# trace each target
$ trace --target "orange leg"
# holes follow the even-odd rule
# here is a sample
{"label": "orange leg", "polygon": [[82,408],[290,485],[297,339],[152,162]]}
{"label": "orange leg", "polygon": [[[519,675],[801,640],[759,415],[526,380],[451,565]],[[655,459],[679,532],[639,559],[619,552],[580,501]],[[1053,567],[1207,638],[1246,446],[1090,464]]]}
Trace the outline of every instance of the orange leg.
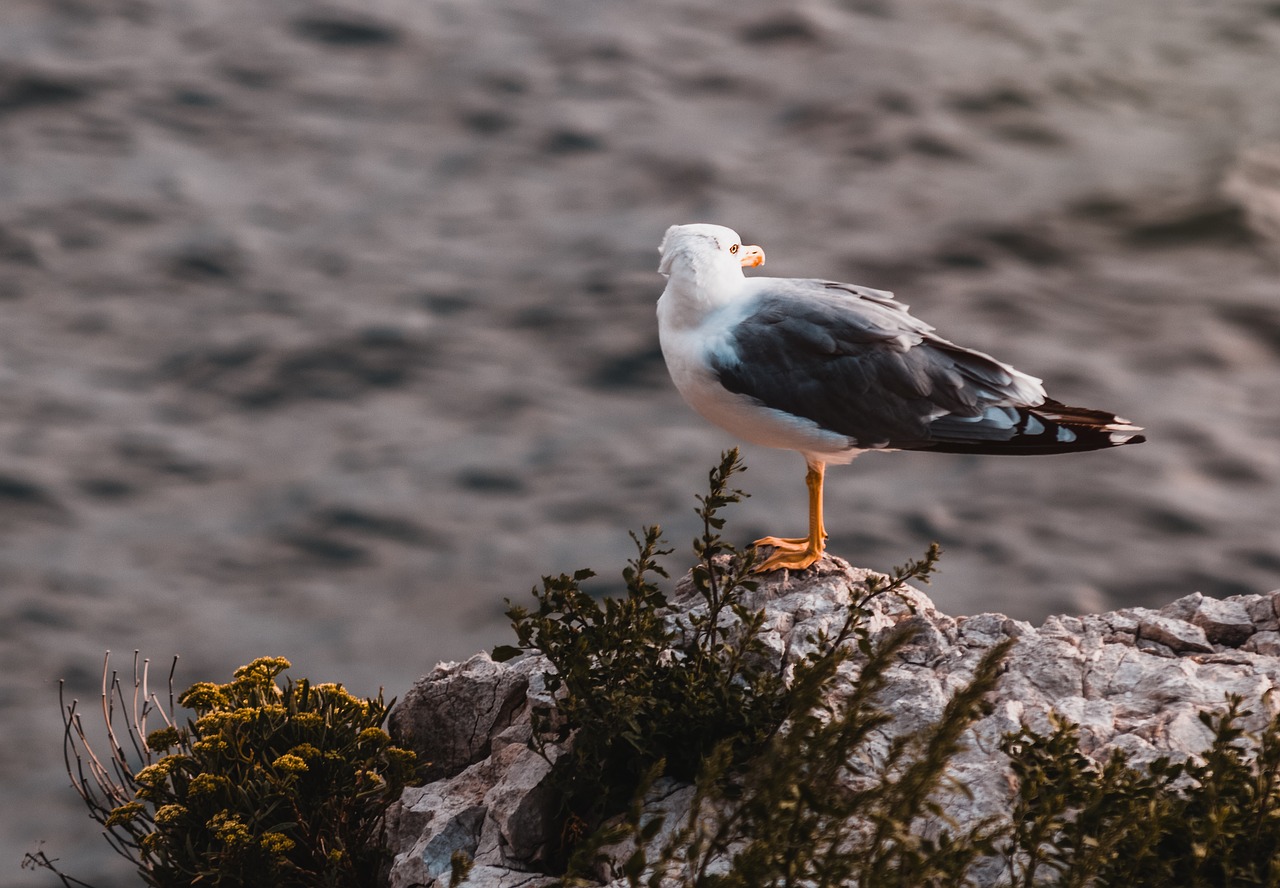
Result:
{"label": "orange leg", "polygon": [[806,477],[809,501],[809,532],[807,538],[789,538],[767,537],[755,541],[754,546],[770,546],[775,551],[754,570],[758,573],[764,573],[778,569],[803,570],[819,560],[824,555],[826,534],[823,519],[823,487],[825,464],[820,462],[809,462]]}

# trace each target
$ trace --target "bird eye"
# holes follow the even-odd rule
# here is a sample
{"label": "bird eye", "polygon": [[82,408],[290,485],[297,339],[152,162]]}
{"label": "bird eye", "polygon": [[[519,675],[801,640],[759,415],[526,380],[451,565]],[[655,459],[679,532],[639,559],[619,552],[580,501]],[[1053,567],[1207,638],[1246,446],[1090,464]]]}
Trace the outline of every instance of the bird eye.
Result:
{"label": "bird eye", "polygon": [[733,244],[729,250],[730,254],[737,254],[739,250],[740,246],[739,244]]}

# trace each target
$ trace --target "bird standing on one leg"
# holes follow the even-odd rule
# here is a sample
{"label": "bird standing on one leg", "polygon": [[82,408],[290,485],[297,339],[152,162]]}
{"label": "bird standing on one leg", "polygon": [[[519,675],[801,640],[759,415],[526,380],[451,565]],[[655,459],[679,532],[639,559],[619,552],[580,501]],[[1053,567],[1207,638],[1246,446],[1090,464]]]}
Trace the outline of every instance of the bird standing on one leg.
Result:
{"label": "bird standing on one leg", "polygon": [[832,281],[744,276],[741,269],[765,263],[761,248],[743,244],[735,231],[716,224],[670,226],[661,244],[659,272],[669,279],[657,307],[661,348],[672,379],[687,402],[705,418],[751,443],[800,452],[806,460],[810,528],[805,538],[765,537],[754,544],[775,549],[757,570],[804,569],[820,559],[825,549],[822,498],[825,465],[847,463],[866,450],[915,450],[991,454],[1048,454],[1092,450],[1144,441],[1140,428],[1108,412],[1067,406],[1047,398],[1040,381],[984,354],[941,339],[888,292]]}

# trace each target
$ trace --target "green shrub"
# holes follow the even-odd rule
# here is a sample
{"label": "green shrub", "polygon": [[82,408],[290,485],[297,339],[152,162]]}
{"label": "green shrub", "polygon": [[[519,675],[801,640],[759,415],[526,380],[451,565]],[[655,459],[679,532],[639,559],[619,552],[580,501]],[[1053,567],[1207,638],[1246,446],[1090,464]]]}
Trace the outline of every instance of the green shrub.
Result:
{"label": "green shrub", "polygon": [[[954,837],[937,797],[947,789],[946,767],[959,748],[962,733],[982,713],[982,699],[994,686],[1009,643],[994,646],[977,665],[972,681],[953,696],[939,721],[917,737],[897,740],[878,764],[866,745],[876,730],[892,721],[872,701],[884,687],[885,673],[913,633],[898,628],[871,649],[850,694],[837,702],[832,697],[835,658],[820,652],[809,656],[798,671],[792,699],[795,710],[784,729],[744,768],[736,769],[725,754],[712,755],[701,770],[689,814],[656,848],[654,839],[663,825],[661,817],[645,817],[638,795],[624,821],[608,832],[607,841],[632,840],[637,848],[621,866],[630,886],[724,888],[875,886],[879,888],[967,885],[979,865],[995,853],[994,840],[1002,833],[995,821],[981,823]],[[853,632],[861,643],[868,638],[861,626]]]}
{"label": "green shrub", "polygon": [[[879,687],[873,674],[886,668],[908,635],[898,633],[876,652],[865,626],[872,599],[899,591],[911,580],[927,582],[940,554],[934,545],[924,559],[897,569],[892,578],[874,577],[852,593],[845,619],[836,632],[809,639],[815,648],[796,664],[790,680],[784,680],[785,664],[766,650],[762,637],[766,612],[746,606],[745,595],[754,589],[755,551],[739,552],[722,538],[720,510],[745,496],[728,482],[743,467],[734,449],[709,474],[709,489],[696,508],[704,529],[694,543],[693,587],[702,605],[677,618],[668,610],[666,596],[650,577],[667,575],[655,559],[665,554],[657,526],[635,538],[639,553],[622,574],[627,589],[623,598],[596,600],[581,588],[591,571],[545,579],[534,611],[514,605],[508,610],[520,647],[495,650],[499,659],[525,649],[543,652],[555,669],[545,677],[557,700],[554,712],[535,715],[535,741],[541,746],[573,736],[569,754],[558,762],[555,772],[561,799],[565,841],[551,866],[574,876],[592,870],[598,847],[619,837],[616,828],[593,833],[606,819],[625,810],[639,787],[664,774],[687,782],[706,777],[710,761],[718,786],[749,762],[755,774],[775,766],[782,772],[800,762],[780,759],[778,750],[823,743],[854,747],[885,719],[871,708],[870,695]],[[838,731],[816,716],[840,666],[857,650],[874,657]],[[830,763],[802,768],[813,786],[830,785]],[[968,710],[947,726],[957,734]],[[771,777],[760,791],[782,785]],[[939,745],[931,763],[944,753]]]}
{"label": "green shrub", "polygon": [[729,476],[739,468],[736,451],[711,473],[711,489],[698,511],[704,522],[704,533],[695,545],[701,558],[693,579],[707,609],[682,625],[668,618],[666,596],[649,578],[667,575],[654,559],[670,552],[660,548],[660,529],[651,526],[637,542],[638,555],[623,572],[627,592],[622,598],[598,600],[585,593],[580,584],[593,575],[590,571],[544,579],[534,612],[512,605],[508,612],[521,648],[541,651],[556,670],[547,675],[548,689],[558,694],[554,716],[539,713],[534,726],[539,743],[563,738],[568,730],[576,731],[570,762],[561,763],[567,817],[579,826],[596,826],[604,816],[621,811],[641,777],[660,759],[677,778],[692,780],[701,763],[722,740],[731,739],[737,758],[751,754],[782,720],[782,683],[777,664],[766,659],[760,637],[764,612],[751,612],[742,603],[742,594],[755,586],[749,577],[753,559],[735,554],[715,533],[722,522],[714,513],[724,504],[737,501],[742,492],[726,487]]}
{"label": "green shrub", "polygon": [[[291,665],[281,657],[260,658],[236,671],[230,683],[198,682],[178,697],[178,704],[194,711],[196,717],[180,727],[175,718],[171,692],[167,712],[145,687],[136,670],[132,707],[114,675],[103,698],[110,753],[99,758],[90,746],[74,704],[65,708],[69,772],[92,815],[102,823],[114,848],[135,863],[145,883],[160,888],[183,886],[362,886],[374,884],[386,857],[381,832],[384,809],[414,776],[414,753],[394,746],[382,727],[390,706],[380,697],[361,700],[338,685],[276,679]],[[133,754],[128,754],[113,724],[116,705],[122,713],[133,709],[124,732]],[[158,710],[166,726],[147,732],[147,717]]]}
{"label": "green shrub", "polygon": [[[874,886],[878,888],[989,885],[1003,860],[1005,886],[1043,886],[1280,886],[1280,715],[1255,737],[1241,731],[1242,702],[1232,697],[1224,714],[1201,714],[1215,739],[1201,755],[1177,764],[1165,757],[1140,770],[1119,753],[1099,764],[1081,752],[1076,726],[1058,719],[1047,736],[1025,728],[1003,738],[1012,776],[1010,810],[962,829],[947,819],[942,802],[946,794],[965,791],[946,776],[966,730],[978,719],[1013,641],[992,646],[931,728],[891,743],[887,756],[875,757],[866,744],[892,721],[875,703],[888,671],[912,633],[904,627],[873,640],[866,626],[871,600],[931,576],[939,549],[857,589],[841,627],[817,638],[788,681],[760,644],[764,613],[744,606],[754,559],[723,542],[718,510],[745,495],[727,485],[741,466],[734,450],[710,473],[710,493],[699,500],[704,532],[695,542],[694,585],[703,607],[684,621],[673,617],[651,575],[667,576],[655,560],[664,553],[656,526],[636,540],[639,554],[624,573],[626,597],[596,601],[580,588],[591,572],[544,579],[535,610],[509,609],[521,648],[542,651],[556,668],[547,678],[557,706],[535,722],[535,742],[573,740],[556,770],[568,840],[557,863],[565,885],[581,885],[623,847],[620,873],[631,886],[717,888]],[[691,811],[677,824],[646,813],[641,800],[663,775],[696,784]],[[859,655],[857,679],[838,692],[837,671]]]}
{"label": "green shrub", "polygon": [[1117,750],[1101,764],[1080,753],[1077,726],[1057,718],[1047,736],[1026,729],[1006,736],[1001,747],[1010,760],[1018,788],[1003,849],[1015,888],[1038,886],[1119,886],[1134,888],[1280,885],[1280,714],[1273,718],[1259,735],[1247,735],[1237,723],[1248,714],[1240,697],[1231,696],[1223,714],[1201,713],[1201,720],[1213,733],[1213,742],[1200,755],[1177,763],[1164,756],[1142,769],[1131,766],[1127,756]]}
{"label": "green shrub", "polygon": [[1100,763],[1081,752],[1077,725],[1051,715],[1053,729],[1045,735],[1025,727],[1002,738],[1001,751],[1008,757],[1012,782],[1010,808],[959,831],[938,803],[942,793],[965,791],[947,781],[946,772],[964,731],[982,712],[982,696],[993,688],[1010,640],[992,647],[979,663],[970,684],[953,696],[940,720],[919,737],[894,743],[886,760],[870,769],[864,743],[872,730],[891,721],[871,703],[883,686],[883,673],[908,635],[899,631],[872,650],[849,697],[836,707],[822,703],[830,678],[815,671],[817,693],[800,691],[796,703],[813,702],[812,710],[794,718],[748,766],[735,771],[726,755],[713,755],[701,768],[690,814],[659,844],[662,817],[646,815],[640,799],[658,772],[651,772],[623,821],[602,832],[601,843],[630,840],[636,847],[621,867],[632,888],[752,888],[866,886],[897,888],[992,885],[994,863],[1003,860],[1004,876],[997,884],[1011,888],[1229,888],[1280,887],[1280,714],[1255,736],[1237,724],[1248,713],[1239,697],[1228,697],[1224,713],[1200,713],[1214,740],[1201,753],[1178,762],[1164,756],[1139,769],[1119,750]]}

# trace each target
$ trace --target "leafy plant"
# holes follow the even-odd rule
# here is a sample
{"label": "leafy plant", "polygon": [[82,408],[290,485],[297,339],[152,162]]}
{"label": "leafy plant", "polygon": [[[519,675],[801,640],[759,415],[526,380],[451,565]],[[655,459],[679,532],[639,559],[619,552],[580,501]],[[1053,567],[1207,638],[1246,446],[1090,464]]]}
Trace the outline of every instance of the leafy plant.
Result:
{"label": "leafy plant", "polygon": [[[1005,737],[1000,748],[1010,761],[1013,790],[1010,809],[957,832],[939,804],[939,792],[964,792],[945,778],[963,732],[982,712],[982,697],[993,688],[1011,640],[992,647],[980,661],[969,684],[953,696],[939,721],[915,738],[900,738],[874,768],[864,744],[874,730],[891,722],[872,702],[884,686],[884,673],[910,635],[897,629],[872,647],[848,697],[837,706],[829,704],[832,674],[821,668],[797,672],[794,715],[748,767],[735,771],[722,748],[704,763],[688,815],[659,843],[663,816],[646,816],[641,797],[657,775],[653,772],[607,841],[630,840],[634,848],[619,866],[631,887],[744,888],[751,886],[955,886],[992,884],[994,862],[1004,859],[1004,876],[999,883],[1014,888],[1206,888],[1280,885],[1280,714],[1256,735],[1243,731],[1238,722],[1249,714],[1240,697],[1228,697],[1225,712],[1200,714],[1214,739],[1199,755],[1176,762],[1165,756],[1139,769],[1119,750],[1100,763],[1080,751],[1078,727],[1056,716],[1047,735],[1026,727]],[[810,655],[808,669],[824,659]]]}
{"label": "leafy plant", "polygon": [[[108,746],[106,756],[94,753],[75,702],[64,706],[66,760],[73,784],[115,850],[134,863],[146,884],[162,888],[200,884],[220,886],[352,886],[373,884],[386,857],[381,834],[383,812],[413,777],[414,753],[394,746],[382,727],[390,707],[381,697],[360,700],[337,685],[277,679],[291,664],[281,657],[260,658],[236,671],[230,683],[198,682],[177,698],[178,705],[194,710],[196,717],[180,726],[175,711],[171,670],[167,706],[148,690],[146,661],[140,671],[135,655],[134,684],[129,700],[117,675],[104,676],[102,706]],[[152,715],[164,722],[158,730],[147,730]],[[125,724],[117,731],[117,710]]]}
{"label": "leafy plant", "polygon": [[1048,736],[1024,729],[1005,738],[1001,749],[1009,756],[1018,789],[1004,852],[1014,888],[1037,886],[1217,886],[1280,886],[1280,714],[1273,718],[1261,733],[1250,736],[1239,727],[1238,721],[1249,714],[1240,697],[1231,696],[1223,714],[1201,712],[1200,719],[1214,734],[1210,746],[1198,756],[1177,763],[1163,756],[1143,769],[1133,767],[1119,750],[1102,764],[1080,753],[1077,726],[1057,718]]}
{"label": "leafy plant", "polygon": [[720,742],[730,738],[738,759],[746,756],[768,738],[782,720],[779,666],[766,658],[760,638],[764,613],[746,608],[742,596],[756,585],[749,578],[755,558],[735,552],[717,533],[723,523],[716,510],[744,496],[726,482],[742,467],[734,450],[710,473],[710,492],[699,500],[704,531],[694,545],[699,557],[693,582],[706,607],[683,622],[668,616],[666,596],[651,578],[668,576],[655,559],[670,552],[661,548],[660,529],[653,525],[634,538],[639,552],[622,573],[627,590],[623,598],[596,600],[580,585],[595,574],[588,570],[543,580],[535,611],[512,605],[508,611],[521,649],[541,650],[555,668],[547,677],[548,688],[557,695],[556,711],[536,715],[535,735],[543,745],[575,731],[570,762],[560,764],[566,817],[580,836],[623,807],[640,778],[659,760],[670,774],[691,781],[701,763]]}
{"label": "leafy plant", "polygon": [[[874,764],[867,742],[892,719],[874,705],[876,696],[885,688],[885,674],[913,633],[909,627],[892,630],[874,645],[865,627],[865,599],[853,608],[835,637],[815,639],[818,647],[799,664],[789,696],[788,723],[746,767],[735,771],[723,749],[709,759],[700,774],[689,814],[653,855],[652,843],[662,826],[661,817],[646,819],[637,801],[612,839],[630,837],[637,847],[621,867],[631,886],[697,886],[701,888],[753,888],[757,886],[921,886],[974,884],[972,874],[994,851],[994,840],[1001,834],[997,822],[985,822],[952,837],[937,796],[947,785],[945,768],[959,749],[962,733],[982,712],[982,699],[994,686],[1011,641],[993,646],[976,666],[972,681],[952,697],[939,721],[920,735],[896,739],[883,760]],[[832,699],[836,669],[851,657],[848,638],[866,653],[856,682],[844,700]],[[883,590],[905,581],[923,562],[899,569]]]}
{"label": "leafy plant", "polygon": [[[655,559],[664,554],[659,527],[649,527],[636,541],[638,554],[624,572],[625,597],[598,601],[581,589],[591,571],[545,579],[534,611],[513,605],[509,611],[520,647],[495,652],[499,657],[525,649],[541,651],[555,668],[545,678],[556,699],[555,711],[535,715],[535,740],[543,745],[572,736],[568,758],[557,763],[566,837],[559,862],[571,875],[591,870],[600,848],[626,831],[614,828],[592,833],[606,818],[622,812],[638,788],[662,775],[719,786],[750,762],[751,773],[772,776],[732,790],[756,801],[759,816],[771,808],[773,790],[805,783],[808,793],[831,792],[833,774],[851,751],[886,719],[869,704],[879,679],[908,635],[896,635],[877,650],[865,625],[873,598],[898,592],[911,580],[927,582],[940,555],[935,544],[924,558],[853,590],[842,626],[811,639],[812,651],[792,666],[767,650],[762,639],[766,612],[747,606],[746,595],[754,589],[755,551],[739,552],[720,536],[725,522],[719,511],[746,496],[728,482],[743,467],[734,449],[709,473],[707,494],[698,498],[703,531],[693,544],[697,561],[691,573],[696,605],[677,615],[667,610],[668,600],[650,576],[668,576]],[[930,745],[930,772],[907,768],[897,788],[924,796],[942,771],[938,761],[970,717],[966,708],[956,714]],[[857,650],[870,657],[854,696],[835,719],[826,698],[838,670]],[[732,820],[715,836],[695,836],[691,859],[729,847],[743,821]],[[818,821],[793,824],[793,843],[807,843]],[[792,807],[803,819],[817,809]],[[751,817],[741,805],[735,817]],[[906,747],[894,752],[894,765]],[[880,844],[898,846],[886,836]]]}
{"label": "leafy plant", "polygon": [[[563,850],[564,885],[579,885],[607,862],[632,886],[705,888],[878,886],[891,887],[989,885],[1004,861],[1003,883],[1012,886],[1280,886],[1280,715],[1255,737],[1239,729],[1243,702],[1231,697],[1225,713],[1200,715],[1215,737],[1201,756],[1136,768],[1119,752],[1100,764],[1081,752],[1076,726],[1058,719],[1047,735],[1025,728],[1003,739],[1014,785],[1008,812],[961,828],[946,818],[944,794],[965,791],[946,777],[965,732],[980,715],[1013,641],[993,645],[980,660],[969,683],[953,695],[937,723],[875,755],[869,741],[891,728],[891,718],[876,705],[888,671],[912,635],[908,624],[874,638],[869,629],[870,602],[913,581],[929,581],[939,550],[854,589],[844,621],[835,631],[809,639],[811,651],[787,670],[762,644],[764,613],[746,606],[754,557],[724,543],[719,510],[744,496],[727,482],[742,466],[731,451],[710,474],[710,493],[699,501],[704,533],[694,542],[696,606],[677,617],[651,576],[666,577],[655,558],[664,554],[656,526],[636,540],[639,554],[625,572],[626,598],[596,601],[580,588],[591,572],[545,579],[536,611],[509,610],[521,648],[542,651],[557,670],[546,677],[557,703],[535,723],[537,741],[571,740],[569,754],[558,763],[568,840]],[[691,807],[678,824],[645,812],[644,795],[663,775],[695,783]],[[836,680],[855,668],[852,684]]]}

